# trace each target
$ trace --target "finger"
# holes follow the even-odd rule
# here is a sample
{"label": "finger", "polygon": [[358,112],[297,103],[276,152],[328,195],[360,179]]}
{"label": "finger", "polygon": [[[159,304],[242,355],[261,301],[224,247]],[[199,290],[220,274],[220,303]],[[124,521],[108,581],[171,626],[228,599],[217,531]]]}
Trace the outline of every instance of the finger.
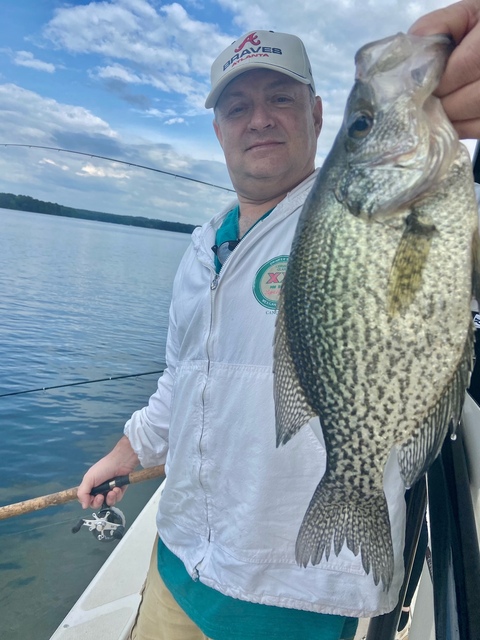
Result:
{"label": "finger", "polygon": [[474,3],[464,1],[455,3],[444,8],[433,11],[419,18],[409,29],[408,33],[421,36],[432,35],[443,33],[449,33],[457,44],[463,39],[465,35],[472,26],[472,20],[475,16],[476,10]]}
{"label": "finger", "polygon": [[[442,97],[470,84],[475,83],[480,79],[480,22],[464,39],[461,44],[454,50],[449,59],[440,83],[436,91],[436,95]],[[477,102],[479,101],[477,92]]]}
{"label": "finger", "polygon": [[[105,497],[106,504],[110,506],[113,506],[122,499],[126,488],[122,488],[116,487],[107,493]],[[103,504],[103,499],[103,495],[101,496],[102,500],[100,506]]]}
{"label": "finger", "polygon": [[460,139],[480,139],[480,118],[477,119],[461,121],[453,123],[455,129]]}
{"label": "finger", "polygon": [[451,35],[458,46],[453,52],[449,59],[447,66],[436,92],[440,97],[450,93],[463,86],[477,80],[480,76],[480,0],[464,0],[457,3],[430,13],[421,18],[409,29],[409,33],[417,35],[431,35],[441,33],[447,33]]}
{"label": "finger", "polygon": [[92,498],[90,494],[91,489],[93,485],[92,485],[84,478],[82,482],[79,486],[77,492],[77,497],[83,509],[91,507],[93,503]]}
{"label": "finger", "polygon": [[102,494],[98,494],[100,495],[94,496],[91,500],[91,507],[94,509],[100,509],[103,505],[104,501],[104,497]]}

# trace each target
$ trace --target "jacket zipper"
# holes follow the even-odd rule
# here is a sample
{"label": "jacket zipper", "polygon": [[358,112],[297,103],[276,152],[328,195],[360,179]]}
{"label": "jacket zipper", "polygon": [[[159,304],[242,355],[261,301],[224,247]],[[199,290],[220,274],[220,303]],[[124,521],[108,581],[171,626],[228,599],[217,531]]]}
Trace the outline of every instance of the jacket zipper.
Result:
{"label": "jacket zipper", "polygon": [[215,276],[211,283],[210,288],[213,292],[217,287],[218,285],[219,275],[219,274],[215,274]]}
{"label": "jacket zipper", "polygon": [[[209,344],[213,323],[214,292],[218,286],[219,274],[215,273],[213,280],[211,281],[210,288],[212,292],[211,299],[211,312],[210,323],[206,345],[207,367],[206,376],[207,374],[207,382],[210,371],[210,361]],[[205,500],[206,520],[208,527],[208,533],[207,540],[210,544],[211,532],[209,518],[207,497],[207,493],[203,485],[201,477],[201,468],[200,466],[199,481],[200,485],[202,486],[205,494]],[[202,450],[202,442],[204,427],[205,399],[206,382],[202,394],[203,407],[202,428],[202,434],[198,445],[199,449],[201,463],[201,467],[203,459]],[[204,556],[192,570],[191,576],[194,581],[199,581],[199,567],[203,561],[205,556]]]}

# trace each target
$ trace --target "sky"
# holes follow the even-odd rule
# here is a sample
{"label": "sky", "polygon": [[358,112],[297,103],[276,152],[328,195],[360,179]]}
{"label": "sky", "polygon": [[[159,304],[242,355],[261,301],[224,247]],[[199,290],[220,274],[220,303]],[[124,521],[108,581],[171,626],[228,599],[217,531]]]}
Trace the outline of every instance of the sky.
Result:
{"label": "sky", "polygon": [[[324,161],[342,121],[346,99],[354,81],[354,53],[365,43],[406,30],[420,15],[449,4],[448,0],[302,0],[263,0],[259,5],[251,0],[183,0],[179,2],[162,2],[158,0],[116,0],[63,2],[56,0],[2,0],[0,8],[0,192],[26,195],[71,207],[199,224],[203,223],[232,200],[231,192],[169,175],[88,156],[35,148],[41,146],[66,149],[130,162],[231,189],[223,155],[212,128],[213,112],[203,107],[209,89],[210,65],[217,55],[234,40],[250,30],[264,29],[297,34],[304,41],[312,64],[316,88],[324,103],[324,126],[318,143],[317,166]],[[2,145],[33,145],[28,147]]]}

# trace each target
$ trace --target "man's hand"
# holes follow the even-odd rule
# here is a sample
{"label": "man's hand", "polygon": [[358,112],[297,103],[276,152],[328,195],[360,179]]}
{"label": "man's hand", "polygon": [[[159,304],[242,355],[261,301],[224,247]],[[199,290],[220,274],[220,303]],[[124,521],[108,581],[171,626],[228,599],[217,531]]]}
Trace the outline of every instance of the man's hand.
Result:
{"label": "man's hand", "polygon": [[451,34],[457,46],[449,59],[445,72],[435,93],[441,100],[446,113],[452,122],[460,138],[480,138],[480,0],[461,0],[461,1],[423,16],[412,25],[409,32],[418,35],[429,35],[441,33]]}
{"label": "man's hand", "polygon": [[[102,495],[93,496],[89,494],[93,488],[114,477],[121,475],[128,475],[138,466],[139,462],[137,455],[133,450],[127,437],[123,436],[111,452],[91,467],[84,476],[82,482],[78,488],[77,497],[83,508],[98,508],[102,507],[104,496]],[[113,506],[117,501],[121,500],[127,488],[126,486],[115,488],[107,494],[106,499],[108,505]]]}

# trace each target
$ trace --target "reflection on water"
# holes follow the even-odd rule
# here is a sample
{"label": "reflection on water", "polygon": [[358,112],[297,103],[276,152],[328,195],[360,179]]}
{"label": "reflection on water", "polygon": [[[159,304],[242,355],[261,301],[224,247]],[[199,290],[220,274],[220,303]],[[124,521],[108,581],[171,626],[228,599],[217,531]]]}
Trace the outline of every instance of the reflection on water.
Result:
{"label": "reflection on water", "polygon": [[[13,211],[0,210],[0,394],[75,382],[162,369],[171,286],[175,270],[189,240],[188,235]],[[116,442],[130,413],[144,404],[156,386],[156,375],[137,377],[0,398],[0,423],[2,438],[0,465],[0,506],[77,486],[85,470]],[[0,636],[14,640],[47,640],[116,543],[100,543],[85,529],[73,536],[70,529],[84,513],[75,502],[0,522]],[[121,507],[130,523],[159,483],[155,480],[130,487]]]}

